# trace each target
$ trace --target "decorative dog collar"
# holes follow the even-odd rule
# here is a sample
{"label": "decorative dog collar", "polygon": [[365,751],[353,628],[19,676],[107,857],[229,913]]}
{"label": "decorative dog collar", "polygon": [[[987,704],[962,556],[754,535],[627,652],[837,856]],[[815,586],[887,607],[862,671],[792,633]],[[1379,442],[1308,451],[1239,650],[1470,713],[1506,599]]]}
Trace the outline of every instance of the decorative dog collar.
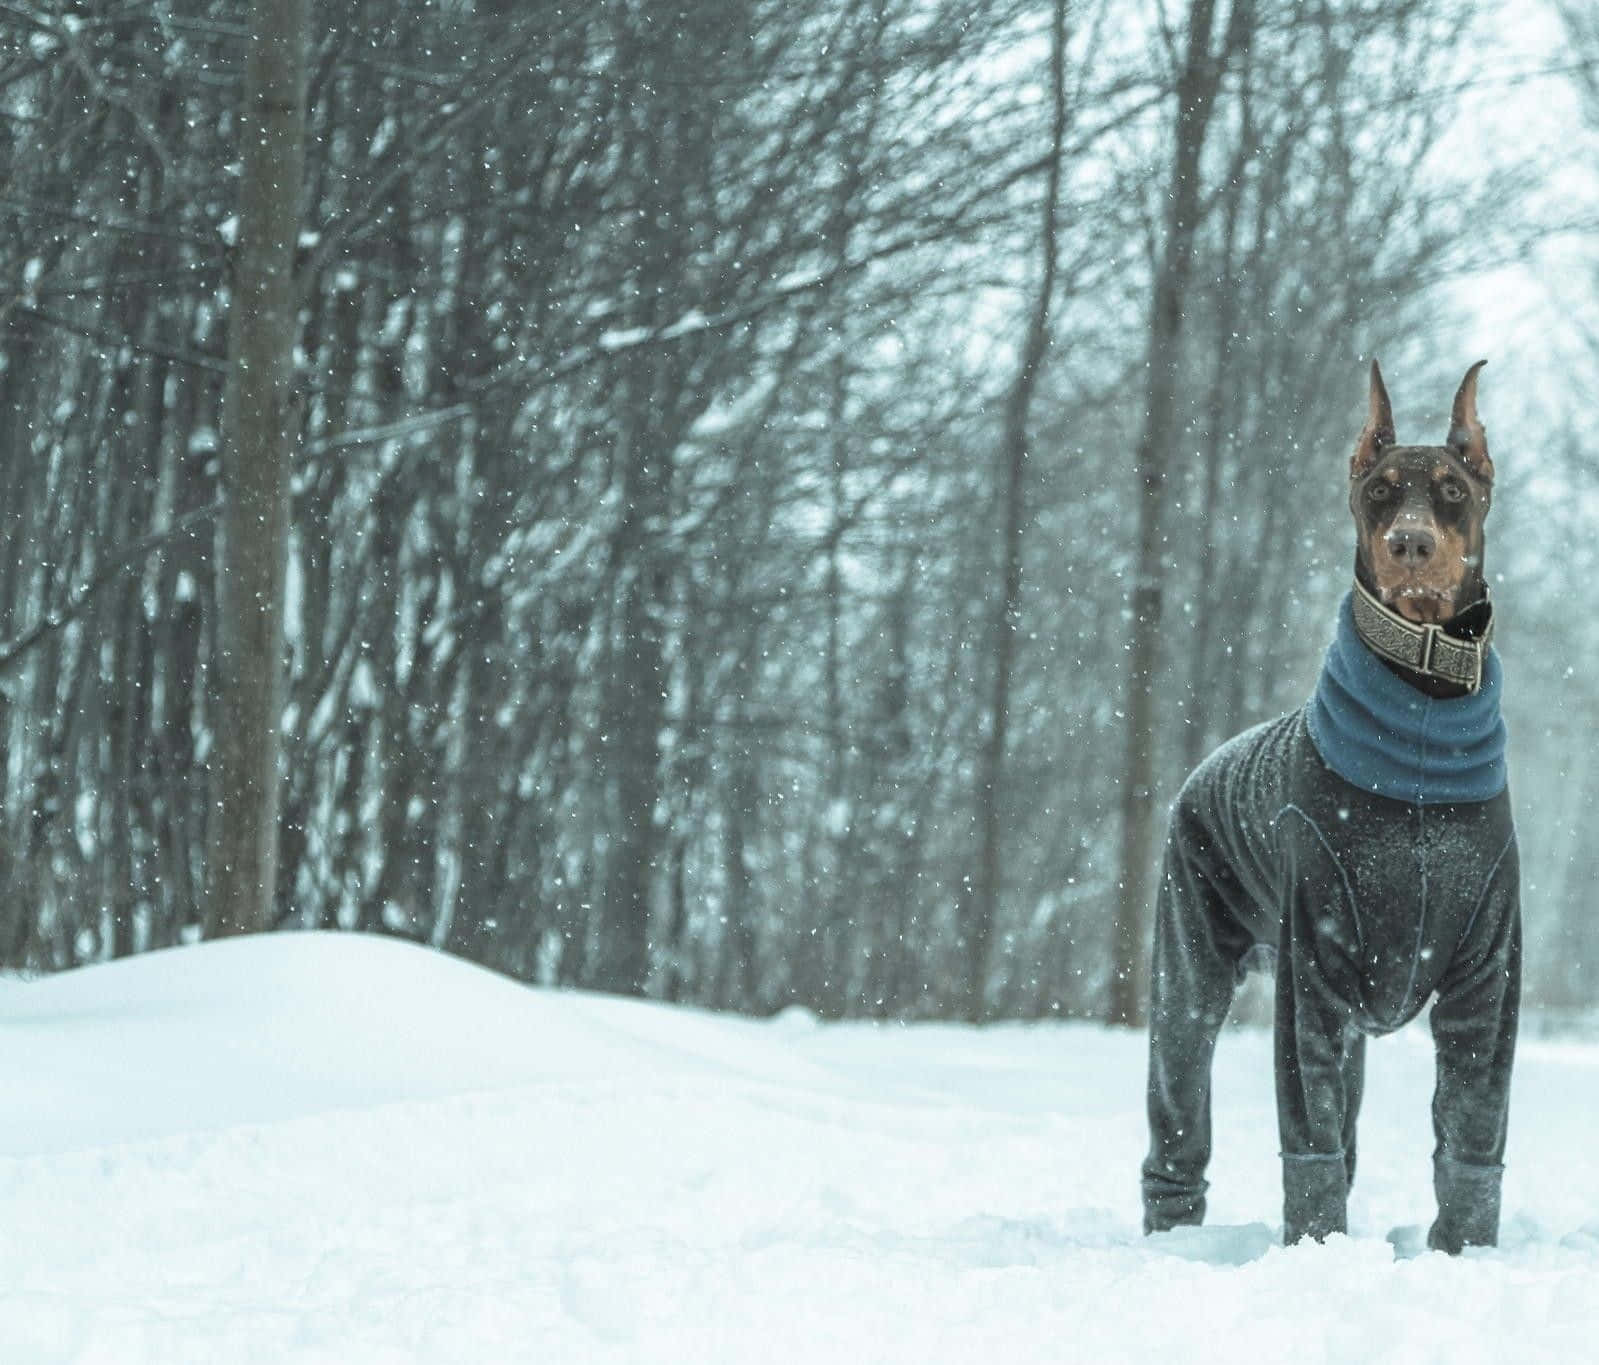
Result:
{"label": "decorative dog collar", "polygon": [[1420,674],[1463,686],[1471,693],[1477,692],[1482,682],[1484,655],[1492,638],[1492,617],[1480,636],[1474,639],[1462,639],[1449,635],[1438,625],[1412,623],[1382,603],[1356,580],[1352,603],[1355,624],[1363,642],[1381,657]]}

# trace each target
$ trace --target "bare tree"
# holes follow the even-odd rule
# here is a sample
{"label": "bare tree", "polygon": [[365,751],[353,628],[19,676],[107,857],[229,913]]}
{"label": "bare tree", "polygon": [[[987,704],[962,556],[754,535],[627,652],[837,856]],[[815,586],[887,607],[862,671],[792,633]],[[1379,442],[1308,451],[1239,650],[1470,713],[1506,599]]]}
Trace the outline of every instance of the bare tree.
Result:
{"label": "bare tree", "polygon": [[1049,320],[1056,283],[1060,187],[1068,115],[1066,87],[1067,0],[1055,0],[1051,10],[1049,74],[1051,122],[1038,241],[1039,277],[1018,359],[1017,371],[1007,396],[1001,438],[999,469],[1003,511],[1000,550],[1002,582],[990,625],[991,678],[988,705],[988,729],[978,766],[979,858],[965,935],[968,954],[967,1016],[976,1023],[984,1018],[1001,858],[1001,813],[1022,577],[1022,537],[1025,517],[1030,407],[1050,341]]}
{"label": "bare tree", "polygon": [[1131,1024],[1141,1023],[1143,993],[1140,972],[1146,938],[1150,843],[1154,806],[1154,691],[1165,591],[1166,566],[1162,530],[1168,468],[1179,426],[1179,380],[1185,304],[1205,201],[1202,161],[1207,135],[1224,72],[1252,38],[1255,21],[1254,0],[1235,0],[1218,44],[1216,0],[1191,0],[1185,44],[1173,89],[1175,128],[1167,186],[1169,198],[1149,315],[1143,427],[1137,450],[1138,500],[1136,555],[1130,594],[1131,634],[1128,644],[1125,768],[1121,798],[1122,827],[1119,887],[1113,943],[1114,965],[1106,1011],[1107,1021]]}
{"label": "bare tree", "polygon": [[241,125],[242,160],[235,269],[229,319],[229,373],[223,412],[224,510],[219,560],[219,708],[224,719],[216,729],[215,802],[209,857],[207,930],[213,935],[266,929],[272,921],[277,871],[289,475],[300,422],[294,387],[299,296],[294,268],[303,181],[308,0],[254,0]]}

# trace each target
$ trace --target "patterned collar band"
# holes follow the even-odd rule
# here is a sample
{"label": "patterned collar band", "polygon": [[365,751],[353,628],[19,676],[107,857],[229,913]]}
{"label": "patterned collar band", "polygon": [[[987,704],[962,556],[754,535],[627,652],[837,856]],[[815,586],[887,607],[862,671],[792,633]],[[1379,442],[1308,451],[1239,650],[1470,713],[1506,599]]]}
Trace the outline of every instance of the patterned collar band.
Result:
{"label": "patterned collar band", "polygon": [[1354,622],[1362,641],[1377,655],[1421,675],[1441,679],[1466,688],[1469,693],[1476,693],[1482,684],[1484,657],[1492,637],[1492,617],[1479,638],[1462,639],[1449,635],[1438,625],[1412,623],[1383,604],[1356,580],[1352,601]]}

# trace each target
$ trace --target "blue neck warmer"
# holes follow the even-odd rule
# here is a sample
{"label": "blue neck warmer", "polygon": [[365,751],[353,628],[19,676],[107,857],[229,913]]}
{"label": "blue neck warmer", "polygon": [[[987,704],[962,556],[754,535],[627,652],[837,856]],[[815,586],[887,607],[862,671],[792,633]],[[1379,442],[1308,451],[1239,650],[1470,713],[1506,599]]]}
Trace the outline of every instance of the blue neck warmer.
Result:
{"label": "blue neck warmer", "polygon": [[1362,641],[1355,626],[1350,594],[1341,603],[1336,632],[1306,714],[1311,738],[1326,765],[1356,788],[1415,805],[1483,802],[1496,796],[1506,788],[1506,732],[1500,711],[1501,664],[1491,646],[1485,654],[1482,684],[1476,693],[1449,699],[1431,699],[1394,674]]}

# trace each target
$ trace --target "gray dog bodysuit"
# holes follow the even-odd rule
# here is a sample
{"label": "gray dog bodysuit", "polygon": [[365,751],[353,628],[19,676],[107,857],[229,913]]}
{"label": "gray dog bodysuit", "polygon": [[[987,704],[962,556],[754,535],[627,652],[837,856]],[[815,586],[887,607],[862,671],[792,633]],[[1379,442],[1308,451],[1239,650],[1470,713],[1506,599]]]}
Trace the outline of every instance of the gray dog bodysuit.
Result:
{"label": "gray dog bodysuit", "polygon": [[1203,1221],[1211,1141],[1210,1078],[1214,1045],[1244,967],[1266,948],[1276,953],[1275,1070],[1283,1173],[1285,1242],[1345,1231],[1367,1036],[1397,1030],[1433,1001],[1430,1022],[1436,1048],[1434,1185],[1439,1209],[1427,1243],[1445,1251],[1495,1243],[1519,995],[1521,941],[1517,850],[1506,783],[1498,658],[1485,647],[1479,690],[1463,697],[1431,698],[1386,667],[1360,636],[1348,597],[1315,694],[1302,710],[1247,731],[1212,753],[1186,781],[1173,810],[1157,904],[1152,978],[1148,1094],[1151,1146],[1141,1172],[1146,1233]]}

